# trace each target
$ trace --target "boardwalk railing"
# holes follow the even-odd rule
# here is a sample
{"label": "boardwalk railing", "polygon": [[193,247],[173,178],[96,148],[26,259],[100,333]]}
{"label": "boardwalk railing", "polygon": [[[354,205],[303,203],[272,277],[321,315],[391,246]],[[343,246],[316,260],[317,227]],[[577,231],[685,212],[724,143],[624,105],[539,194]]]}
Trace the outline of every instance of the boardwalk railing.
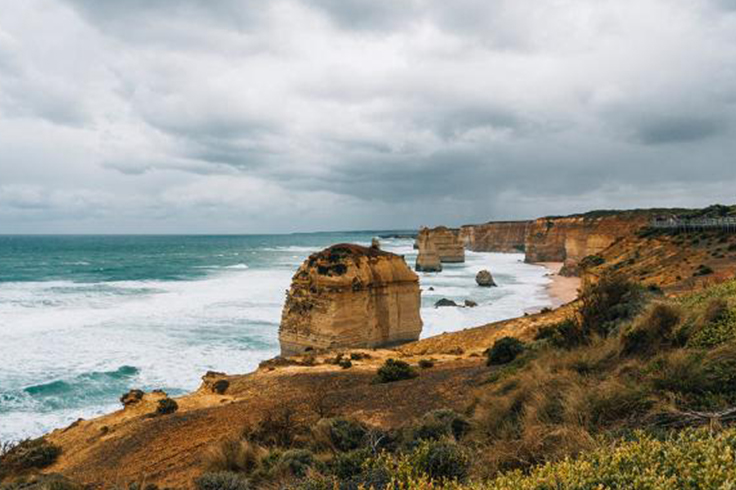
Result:
{"label": "boardwalk railing", "polygon": [[650,222],[650,227],[661,229],[669,229],[687,232],[692,231],[699,231],[711,229],[719,229],[728,232],[736,232],[736,217],[729,217],[725,218],[714,218],[682,219],[673,218],[663,219],[655,219]]}

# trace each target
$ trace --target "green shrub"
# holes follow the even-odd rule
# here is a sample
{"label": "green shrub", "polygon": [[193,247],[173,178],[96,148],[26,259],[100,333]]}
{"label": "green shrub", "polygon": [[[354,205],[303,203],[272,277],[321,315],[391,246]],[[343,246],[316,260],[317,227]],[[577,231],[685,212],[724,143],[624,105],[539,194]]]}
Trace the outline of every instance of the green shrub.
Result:
{"label": "green shrub", "polygon": [[234,472],[224,471],[223,472],[205,473],[194,481],[197,490],[250,490],[253,488],[247,478],[240,474]]}
{"label": "green shrub", "polygon": [[440,440],[448,438],[453,438],[460,441],[469,431],[471,426],[467,418],[450,409],[442,409],[426,413],[418,424],[408,429],[405,436],[406,445],[413,447],[422,441],[435,440]]}
{"label": "green shrub", "polygon": [[336,454],[331,464],[332,473],[341,480],[348,480],[356,477],[362,474],[368,461],[373,457],[372,451],[368,448],[364,448]]}
{"label": "green shrub", "polygon": [[435,364],[433,360],[429,359],[421,359],[418,364],[420,368],[424,369],[428,369],[433,368]]}
{"label": "green shrub", "polygon": [[165,415],[175,413],[178,409],[178,405],[176,401],[170,398],[166,397],[158,401],[156,412],[157,415]]}
{"label": "green shrub", "polygon": [[696,269],[696,270],[693,274],[693,276],[702,276],[709,275],[714,273],[714,270],[710,267],[706,265],[702,264]]}
{"label": "green shrub", "polygon": [[583,334],[586,338],[593,334],[605,337],[623,322],[631,319],[639,312],[644,300],[643,291],[641,287],[629,281],[620,275],[612,274],[605,274],[596,284],[590,284],[584,287],[580,296],[580,303],[577,322]]}
{"label": "green shrub", "polygon": [[377,375],[374,382],[383,383],[394,382],[413,378],[417,376],[416,371],[407,363],[401,360],[387,359],[381,368],[377,371]]}
{"label": "green shrub", "polygon": [[418,472],[422,473],[434,480],[463,480],[467,478],[469,472],[471,460],[465,450],[457,444],[449,442],[425,441],[418,446],[409,456],[409,460]]}
{"label": "green shrub", "polygon": [[344,358],[338,362],[338,365],[343,369],[348,369],[352,367],[352,363],[350,359]]}
{"label": "green shrub", "polygon": [[61,448],[49,442],[43,438],[25,440],[15,445],[5,448],[0,458],[0,476],[4,473],[17,473],[34,469],[41,469],[49,466],[55,462],[61,453]]}
{"label": "green shrub", "polygon": [[588,341],[577,322],[572,319],[566,319],[559,323],[554,325],[545,326],[540,328],[535,336],[535,340],[547,340],[553,347],[569,349],[582,345]]}
{"label": "green shrub", "polygon": [[686,430],[662,441],[638,432],[633,441],[621,443],[614,447],[606,446],[576,459],[570,459],[537,467],[528,473],[517,470],[500,476],[483,486],[486,490],[530,490],[637,489],[663,490],[680,489],[703,489],[730,488],[736,479],[736,431],[732,429],[714,434],[706,430]]}
{"label": "green shrub", "polygon": [[601,265],[605,263],[605,259],[599,255],[590,255],[585,257],[580,261],[579,265],[581,269],[593,268]]}
{"label": "green shrub", "polygon": [[524,343],[513,337],[503,337],[495,342],[492,348],[487,351],[487,365],[498,365],[510,363],[513,360],[524,351]]}
{"label": "green shrub", "polygon": [[282,453],[276,467],[278,472],[287,472],[296,477],[304,477],[309,469],[317,463],[313,453],[306,449],[291,449]]}
{"label": "green shrub", "polygon": [[732,310],[725,299],[721,298],[714,298],[707,303],[702,314],[695,322],[694,328],[689,333],[689,338],[688,345],[695,347],[714,347],[729,341],[736,339],[736,311]]}
{"label": "green shrub", "polygon": [[335,418],[323,419],[318,422],[313,430],[313,439],[322,446],[326,446],[335,451],[349,451],[357,449],[364,445],[367,433],[367,428],[357,421],[345,418],[337,417]]}

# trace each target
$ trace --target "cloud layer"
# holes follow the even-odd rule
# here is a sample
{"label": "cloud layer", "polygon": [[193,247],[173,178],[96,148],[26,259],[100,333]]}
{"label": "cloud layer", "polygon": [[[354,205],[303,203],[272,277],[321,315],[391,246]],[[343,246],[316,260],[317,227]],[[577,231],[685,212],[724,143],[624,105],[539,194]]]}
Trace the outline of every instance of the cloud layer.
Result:
{"label": "cloud layer", "polygon": [[242,233],[374,228],[400,228],[558,214],[600,207],[704,205],[717,201],[732,202],[736,177],[736,8],[725,0],[497,0],[269,0],[117,0],[29,0],[7,4],[0,19],[0,232],[161,232]]}

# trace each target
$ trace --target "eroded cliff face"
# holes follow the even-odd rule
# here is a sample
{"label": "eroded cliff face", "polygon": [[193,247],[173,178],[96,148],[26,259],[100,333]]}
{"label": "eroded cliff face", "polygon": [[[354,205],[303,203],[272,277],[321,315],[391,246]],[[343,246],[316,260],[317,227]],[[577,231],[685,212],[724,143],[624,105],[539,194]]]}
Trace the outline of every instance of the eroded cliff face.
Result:
{"label": "eroded cliff face", "polygon": [[558,218],[541,218],[532,222],[528,228],[526,239],[526,261],[531,263],[538,262],[565,262],[565,268],[568,274],[574,274],[578,263],[585,257],[598,254],[609,247],[619,239],[632,235],[648,223],[650,216],[634,213],[621,213],[603,216],[587,215]]}
{"label": "eroded cliff face", "polygon": [[341,243],[328,248],[309,257],[294,275],[282,314],[279,336],[282,355],[295,355],[310,349],[326,349],[356,347],[380,347],[419,339],[422,327],[420,315],[420,291],[418,277],[406,264],[403,257],[376,249]]}
{"label": "eroded cliff face", "polygon": [[461,227],[459,235],[466,247],[470,250],[478,252],[488,252],[517,253],[525,251],[525,242],[528,228],[532,222],[530,221],[507,221],[505,222],[491,222],[483,224],[473,225],[465,225]]}
{"label": "eroded cliff face", "polygon": [[442,263],[463,263],[465,260],[465,251],[464,242],[461,238],[458,230],[455,230],[442,226],[431,229],[425,227],[420,230],[416,241],[420,256],[433,253],[432,249],[435,249]]}
{"label": "eroded cliff face", "polygon": [[442,271],[442,266],[439,254],[435,243],[427,229],[423,229],[416,238],[416,247],[418,251],[417,257],[415,265],[415,270],[419,272],[438,272]]}

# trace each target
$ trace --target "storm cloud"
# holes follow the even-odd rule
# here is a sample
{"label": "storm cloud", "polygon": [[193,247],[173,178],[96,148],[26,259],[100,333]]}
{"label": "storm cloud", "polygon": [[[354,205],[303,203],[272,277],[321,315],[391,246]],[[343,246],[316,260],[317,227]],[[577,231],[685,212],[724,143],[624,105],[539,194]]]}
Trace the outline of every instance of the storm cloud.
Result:
{"label": "storm cloud", "polygon": [[349,229],[414,228],[423,224],[451,224],[569,213],[604,207],[693,206],[736,201],[736,7],[725,0],[621,0],[617,1],[447,0],[118,0],[28,0],[4,4],[0,22],[0,233],[42,232],[249,233]]}

